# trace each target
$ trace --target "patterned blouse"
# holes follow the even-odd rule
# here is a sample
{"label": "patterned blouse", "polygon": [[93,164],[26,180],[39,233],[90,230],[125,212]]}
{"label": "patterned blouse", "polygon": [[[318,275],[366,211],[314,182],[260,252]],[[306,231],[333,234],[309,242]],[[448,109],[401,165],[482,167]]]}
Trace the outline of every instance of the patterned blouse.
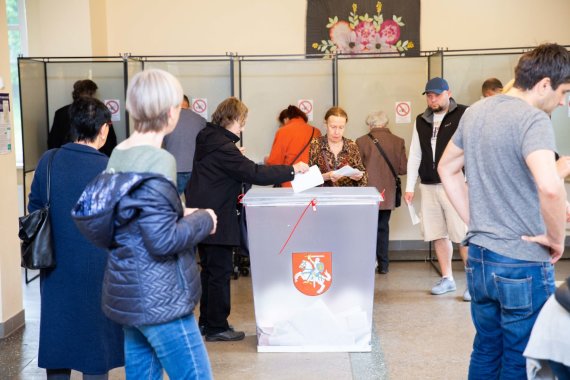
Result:
{"label": "patterned blouse", "polygon": [[330,149],[326,135],[313,139],[310,144],[309,153],[309,166],[317,165],[322,173],[326,173],[332,170],[336,170],[344,166],[349,165],[354,168],[363,171],[364,175],[359,181],[355,181],[347,177],[343,177],[335,183],[329,180],[324,182],[323,186],[330,187],[335,187],[340,186],[344,187],[351,186],[367,186],[367,174],[364,166],[362,162],[358,147],[354,141],[343,137],[343,147],[336,158]]}

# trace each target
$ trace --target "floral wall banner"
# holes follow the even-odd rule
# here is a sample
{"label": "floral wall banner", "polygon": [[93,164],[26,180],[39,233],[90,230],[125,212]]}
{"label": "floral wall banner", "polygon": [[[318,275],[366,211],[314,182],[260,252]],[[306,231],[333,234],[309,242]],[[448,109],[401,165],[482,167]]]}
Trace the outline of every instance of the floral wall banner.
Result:
{"label": "floral wall banner", "polygon": [[325,53],[354,54],[379,53],[394,54],[410,56],[419,55],[420,47],[420,0],[387,0],[383,1],[359,0],[308,0],[307,15],[306,54]]}

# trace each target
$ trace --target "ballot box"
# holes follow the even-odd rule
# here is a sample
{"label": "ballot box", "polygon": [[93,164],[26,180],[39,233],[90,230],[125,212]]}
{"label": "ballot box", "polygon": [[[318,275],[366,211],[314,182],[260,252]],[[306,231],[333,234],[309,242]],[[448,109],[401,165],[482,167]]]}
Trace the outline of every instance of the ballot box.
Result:
{"label": "ballot box", "polygon": [[243,199],[246,212],[257,335],[259,352],[362,352],[371,351],[371,338],[375,269],[375,253],[379,202],[381,197],[377,190],[371,187],[318,187],[296,194],[289,188],[252,188]]}

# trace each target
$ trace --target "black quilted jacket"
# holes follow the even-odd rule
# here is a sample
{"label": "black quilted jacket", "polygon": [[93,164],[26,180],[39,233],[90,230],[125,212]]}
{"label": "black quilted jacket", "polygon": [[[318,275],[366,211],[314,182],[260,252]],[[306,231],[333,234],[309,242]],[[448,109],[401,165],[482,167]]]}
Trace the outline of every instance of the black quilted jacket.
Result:
{"label": "black quilted jacket", "polygon": [[149,173],[102,173],[89,184],[72,211],[72,216],[80,231],[96,245],[107,249],[109,254],[103,283],[102,302],[103,311],[111,320],[127,326],[137,326],[167,322],[191,314],[200,297],[200,279],[195,257],[194,246],[209,234],[213,227],[213,222],[209,214],[202,210],[183,218],[183,209],[174,184],[161,175]]}

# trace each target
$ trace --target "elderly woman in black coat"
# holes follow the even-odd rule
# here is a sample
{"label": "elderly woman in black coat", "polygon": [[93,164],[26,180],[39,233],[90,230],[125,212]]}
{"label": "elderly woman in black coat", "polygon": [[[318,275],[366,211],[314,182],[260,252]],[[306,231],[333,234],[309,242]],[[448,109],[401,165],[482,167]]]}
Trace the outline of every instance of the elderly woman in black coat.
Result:
{"label": "elderly woman in black coat", "polygon": [[85,379],[106,379],[109,369],[123,366],[124,362],[122,328],[104,315],[101,309],[101,290],[107,255],[105,251],[96,247],[81,235],[72,220],[70,211],[87,184],[107,166],[108,158],[98,151],[106,142],[111,116],[106,106],[96,98],[79,98],[70,106],[70,120],[74,142],[46,152],[39,161],[32,184],[28,209],[32,212],[44,206],[47,200],[47,169],[49,158],[53,157],[51,169],[50,214],[57,266],[52,269],[45,269],[40,272],[41,306],[38,366],[46,369],[48,379],[69,379],[71,369],[82,372]]}
{"label": "elderly woman in black coat", "polygon": [[218,224],[216,233],[208,237],[198,246],[202,268],[201,274],[202,292],[199,323],[207,341],[232,341],[244,339],[245,334],[240,331],[235,331],[228,324],[231,303],[230,298],[230,279],[233,268],[232,261],[232,247],[239,245],[240,235],[236,212],[237,198],[241,191],[242,182],[260,185],[272,185],[292,180],[296,172],[305,172],[309,169],[306,163],[300,162],[294,165],[282,165],[268,166],[258,165],[244,156],[236,145],[246,122],[248,110],[245,104],[236,98],[232,97],[223,101],[212,114],[212,121],[197,135],[192,177],[185,191],[187,207],[212,208],[218,216]]}

